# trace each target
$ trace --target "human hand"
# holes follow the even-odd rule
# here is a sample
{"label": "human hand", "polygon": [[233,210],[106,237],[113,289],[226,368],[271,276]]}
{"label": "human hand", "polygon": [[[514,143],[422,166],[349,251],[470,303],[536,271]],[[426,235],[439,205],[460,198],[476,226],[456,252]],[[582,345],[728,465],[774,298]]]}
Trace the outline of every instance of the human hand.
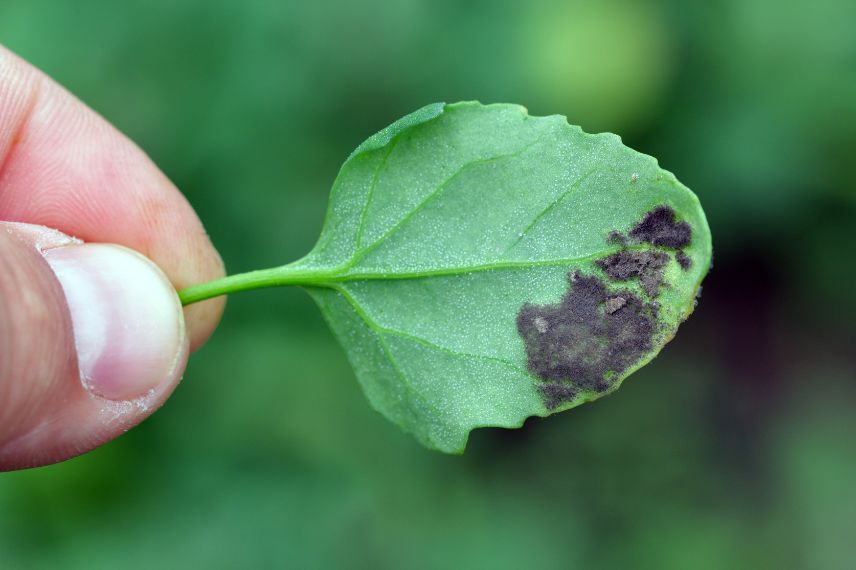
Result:
{"label": "human hand", "polygon": [[204,343],[218,322],[224,305],[220,298],[197,304],[182,311],[175,289],[223,276],[222,263],[190,205],[142,151],[91,110],[37,70],[0,46],[0,471],[44,465],[76,456],[111,440],[142,421],[167,400],[182,375],[189,352]]}

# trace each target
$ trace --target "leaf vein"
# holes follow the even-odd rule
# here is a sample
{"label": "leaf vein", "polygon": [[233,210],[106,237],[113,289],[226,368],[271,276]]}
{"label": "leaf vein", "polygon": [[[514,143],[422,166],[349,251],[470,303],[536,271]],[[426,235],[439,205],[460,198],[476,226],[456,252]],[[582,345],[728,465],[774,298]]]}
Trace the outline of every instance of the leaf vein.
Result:
{"label": "leaf vein", "polygon": [[439,351],[444,352],[453,356],[458,356],[466,358],[486,360],[497,362],[529,376],[529,373],[522,368],[504,359],[487,355],[470,353],[459,351],[439,344],[426,338],[396,329],[377,324],[378,328],[387,334],[407,339],[422,344]]}
{"label": "leaf vein", "polygon": [[376,240],[364,248],[356,251],[348,266],[353,267],[358,261],[387,241],[390,237],[400,230],[432,201],[437,198],[448,185],[463,172],[470,167],[495,161],[511,159],[519,156],[533,146],[541,141],[536,139],[515,152],[482,159],[472,160],[462,165],[433,190],[418,204],[400,220]]}
{"label": "leaf vein", "polygon": [[332,284],[342,282],[370,280],[399,280],[449,276],[498,270],[513,269],[524,269],[542,267],[566,266],[595,260],[621,250],[634,251],[656,249],[649,245],[643,244],[634,246],[619,246],[590,254],[576,257],[559,259],[526,261],[519,261],[509,260],[469,266],[449,267],[408,272],[396,271],[368,271],[364,272],[352,271],[351,267],[340,268],[335,273],[326,275],[324,279],[311,283],[316,285]]}
{"label": "leaf vein", "polygon": [[357,314],[378,337],[378,341],[392,366],[406,387],[433,412],[438,421],[443,422],[444,415],[435,404],[428,400],[401,369],[388,344],[383,337],[383,329],[362,307],[344,287],[336,287],[335,289],[351,306]]}
{"label": "leaf vein", "polygon": [[570,195],[574,193],[589,176],[598,169],[595,167],[579,177],[570,187],[561,194],[532,219],[529,225],[522,231],[514,242],[506,248],[502,255],[503,257],[509,253],[514,247],[520,243],[532,228],[560,203]]}
{"label": "leaf vein", "polygon": [[400,140],[400,137],[394,137],[388,144],[388,149],[382,158],[374,173],[370,187],[361,213],[356,235],[355,240],[355,245],[358,250],[361,246],[363,233],[364,232],[366,217],[371,204],[380,174],[386,165],[387,161],[393,150]]}

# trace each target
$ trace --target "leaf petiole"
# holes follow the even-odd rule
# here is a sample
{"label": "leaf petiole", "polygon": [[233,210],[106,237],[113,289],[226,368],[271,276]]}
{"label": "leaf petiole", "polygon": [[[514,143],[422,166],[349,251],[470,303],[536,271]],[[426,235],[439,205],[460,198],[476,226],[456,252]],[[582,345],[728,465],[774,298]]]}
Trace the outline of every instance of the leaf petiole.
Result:
{"label": "leaf petiole", "polygon": [[327,275],[324,271],[314,270],[307,270],[293,264],[232,275],[219,279],[191,286],[183,289],[178,292],[181,302],[184,306],[218,296],[255,289],[293,285],[304,285],[317,283],[324,280]]}

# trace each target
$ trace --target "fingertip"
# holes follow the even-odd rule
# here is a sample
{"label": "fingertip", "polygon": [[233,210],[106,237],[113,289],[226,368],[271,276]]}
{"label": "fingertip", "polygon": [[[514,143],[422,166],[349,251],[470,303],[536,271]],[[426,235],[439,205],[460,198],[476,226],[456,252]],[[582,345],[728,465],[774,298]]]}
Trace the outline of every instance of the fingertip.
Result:
{"label": "fingertip", "polygon": [[37,466],[61,461],[93,449],[134,427],[164,403],[177,386],[187,361],[189,341],[183,325],[183,314],[175,290],[158,267],[138,253],[116,245],[82,244],[73,238],[45,228],[0,222],[0,365],[0,471]]}
{"label": "fingertip", "polygon": [[177,382],[187,350],[187,341],[183,314],[177,295],[166,277],[154,263],[130,249],[110,244],[82,244],[51,249],[44,253],[45,258],[62,286],[72,321],[79,368],[84,386],[96,395],[107,399],[120,401],[136,399],[156,389],[162,384]]}
{"label": "fingertip", "polygon": [[[158,265],[178,289],[224,276],[222,261],[189,202],[141,149],[90,109],[41,72],[0,46],[0,183],[3,187],[3,199],[0,203],[0,218],[51,227],[90,243],[110,243],[122,245],[142,253]],[[221,299],[198,304],[185,310],[188,336],[195,350],[208,339],[219,321],[225,302]]]}
{"label": "fingertip", "polygon": [[184,315],[190,341],[189,347],[191,352],[195,351],[202,347],[209,339],[218,325],[224,311],[226,301],[226,297],[218,297],[190,305],[184,307]]}

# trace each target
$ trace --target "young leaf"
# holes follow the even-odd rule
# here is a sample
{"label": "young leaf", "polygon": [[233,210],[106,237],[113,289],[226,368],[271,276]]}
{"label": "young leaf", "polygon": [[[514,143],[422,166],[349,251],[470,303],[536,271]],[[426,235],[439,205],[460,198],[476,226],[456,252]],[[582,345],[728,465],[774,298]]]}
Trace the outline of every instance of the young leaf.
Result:
{"label": "young leaf", "polygon": [[486,426],[519,427],[528,416],[545,416],[589,401],[616,390],[624,378],[653,358],[694,308],[696,295],[711,260],[711,237],[699,200],[651,157],[632,151],[613,134],[588,135],[559,116],[531,117],[519,105],[431,104],[387,127],[360,145],[344,164],[334,184],[324,227],[316,247],[301,261],[255,274],[254,284],[232,286],[229,291],[263,285],[300,284],[307,288],[342,344],[373,407],[433,449],[462,453],[471,429]]}

